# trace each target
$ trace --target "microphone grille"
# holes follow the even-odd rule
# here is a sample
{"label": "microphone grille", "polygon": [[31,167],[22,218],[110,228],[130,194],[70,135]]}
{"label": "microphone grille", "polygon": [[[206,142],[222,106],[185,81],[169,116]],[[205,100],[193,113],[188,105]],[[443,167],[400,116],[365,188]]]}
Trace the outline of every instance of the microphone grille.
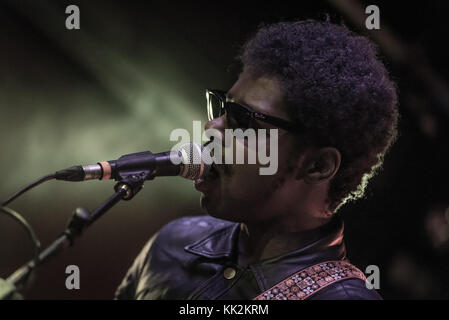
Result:
{"label": "microphone grille", "polygon": [[195,180],[207,174],[210,168],[211,161],[207,161],[210,156],[202,146],[196,143],[192,142],[184,145],[179,148],[178,152],[181,157],[183,166],[179,175],[188,179]]}

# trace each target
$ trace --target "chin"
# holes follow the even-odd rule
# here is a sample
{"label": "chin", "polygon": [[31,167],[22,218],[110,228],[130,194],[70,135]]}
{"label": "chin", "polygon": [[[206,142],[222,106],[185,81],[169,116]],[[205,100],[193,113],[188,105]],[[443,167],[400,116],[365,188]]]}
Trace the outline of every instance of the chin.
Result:
{"label": "chin", "polygon": [[229,212],[237,212],[234,210],[228,210],[224,209],[222,205],[220,205],[217,201],[213,201],[210,197],[203,194],[201,194],[200,200],[200,204],[203,211],[207,214],[215,218],[231,221],[238,222],[236,218],[229,215]]}

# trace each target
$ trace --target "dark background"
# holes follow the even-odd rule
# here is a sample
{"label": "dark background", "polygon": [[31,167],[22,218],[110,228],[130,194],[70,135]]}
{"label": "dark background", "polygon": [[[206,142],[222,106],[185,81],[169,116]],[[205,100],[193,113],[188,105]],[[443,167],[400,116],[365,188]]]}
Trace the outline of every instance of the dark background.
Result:
{"label": "dark background", "polygon": [[[369,265],[379,265],[381,275],[379,292],[387,299],[449,299],[449,282],[447,275],[449,264],[449,226],[444,214],[449,206],[449,150],[448,143],[449,97],[447,81],[449,74],[447,38],[449,29],[447,1],[406,2],[402,1],[269,1],[246,3],[215,1],[152,2],[146,1],[38,1],[0,0],[0,198],[4,199],[21,186],[42,175],[76,164],[84,164],[116,158],[120,155],[149,149],[154,152],[169,150],[174,143],[169,141],[169,133],[176,128],[192,129],[192,120],[206,121],[204,91],[207,87],[228,89],[236,78],[234,58],[243,42],[263,23],[310,18],[321,19],[327,14],[333,22],[344,23],[353,30],[369,36],[379,44],[381,54],[398,86],[400,99],[400,137],[386,159],[382,173],[371,181],[365,199],[346,205],[340,212],[345,215],[347,252],[352,261],[363,270]],[[176,178],[162,178],[146,183],[144,190],[132,202],[122,202],[86,231],[73,247],[42,268],[26,296],[30,299],[110,299],[129,266],[149,237],[168,221],[183,216],[200,214],[198,196],[190,181]],[[93,209],[112,193],[113,182],[72,183],[51,181],[28,193],[12,204],[33,226],[44,247],[56,238],[64,228],[74,208],[81,205]],[[22,229],[8,217],[0,214],[0,277],[5,278],[32,256],[31,245]],[[381,29],[370,32],[353,18],[353,11],[365,18],[364,9],[370,3],[380,7]],[[69,291],[65,287],[65,267],[71,263],[80,267],[82,289]],[[70,4],[78,5],[81,12],[81,30],[70,31],[65,28],[65,7]]]}

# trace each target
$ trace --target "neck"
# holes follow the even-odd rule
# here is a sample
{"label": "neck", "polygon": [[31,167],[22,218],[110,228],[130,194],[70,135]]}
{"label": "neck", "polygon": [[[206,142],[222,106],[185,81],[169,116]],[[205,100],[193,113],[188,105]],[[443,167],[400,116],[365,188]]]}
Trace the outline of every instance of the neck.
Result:
{"label": "neck", "polygon": [[330,220],[330,218],[326,218],[306,225],[282,224],[278,224],[274,222],[258,224],[256,223],[242,223],[239,238],[239,264],[245,266],[256,263],[260,261],[276,257],[301,248],[317,240],[320,235],[318,228]]}

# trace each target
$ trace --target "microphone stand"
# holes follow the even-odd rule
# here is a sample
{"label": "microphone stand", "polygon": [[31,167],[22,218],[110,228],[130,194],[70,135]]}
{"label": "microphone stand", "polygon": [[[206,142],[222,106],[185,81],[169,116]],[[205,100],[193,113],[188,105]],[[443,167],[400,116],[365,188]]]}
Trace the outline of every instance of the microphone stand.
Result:
{"label": "microphone stand", "polygon": [[76,237],[80,236],[83,230],[97,220],[111,208],[121,200],[131,200],[142,188],[145,180],[151,180],[155,177],[151,175],[151,171],[144,171],[142,172],[128,172],[119,174],[121,179],[114,187],[115,193],[105,201],[92,212],[90,212],[86,209],[81,207],[76,208],[72,217],[63,233],[49,246],[41,252],[36,260],[32,260],[17,270],[5,280],[0,279],[0,300],[13,299],[23,299],[18,290],[23,289],[32,272],[39,266],[48,261],[68,247],[73,245]]}

